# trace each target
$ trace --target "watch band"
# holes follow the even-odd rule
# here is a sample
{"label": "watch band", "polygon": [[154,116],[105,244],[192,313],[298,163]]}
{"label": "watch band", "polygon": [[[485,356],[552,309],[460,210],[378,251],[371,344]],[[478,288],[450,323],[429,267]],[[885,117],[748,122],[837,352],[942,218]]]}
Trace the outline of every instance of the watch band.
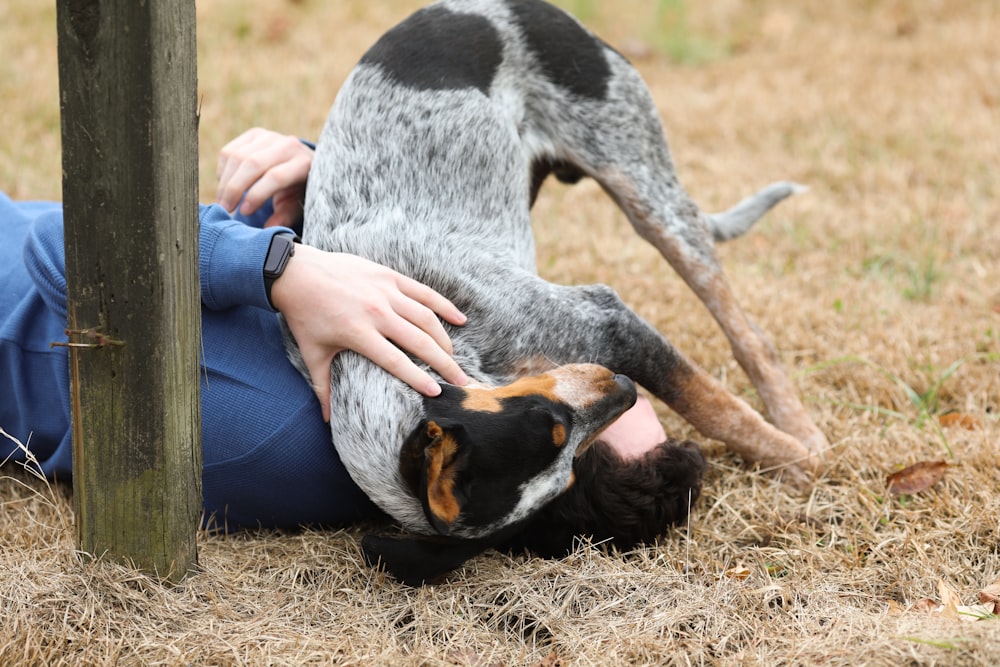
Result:
{"label": "watch band", "polygon": [[272,236],[263,267],[263,274],[266,297],[273,310],[274,306],[271,297],[271,292],[274,281],[284,273],[290,258],[294,255],[294,243],[298,240],[296,234],[280,233]]}

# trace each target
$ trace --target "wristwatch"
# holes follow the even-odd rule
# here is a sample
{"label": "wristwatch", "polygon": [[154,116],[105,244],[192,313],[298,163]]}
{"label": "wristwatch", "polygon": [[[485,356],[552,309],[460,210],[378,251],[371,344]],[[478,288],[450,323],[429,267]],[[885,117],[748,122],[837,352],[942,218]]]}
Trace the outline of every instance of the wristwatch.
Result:
{"label": "wristwatch", "polygon": [[272,236],[263,267],[263,273],[266,296],[271,307],[276,310],[271,299],[271,292],[274,281],[284,273],[290,258],[294,255],[294,245],[298,240],[296,234],[280,233]]}

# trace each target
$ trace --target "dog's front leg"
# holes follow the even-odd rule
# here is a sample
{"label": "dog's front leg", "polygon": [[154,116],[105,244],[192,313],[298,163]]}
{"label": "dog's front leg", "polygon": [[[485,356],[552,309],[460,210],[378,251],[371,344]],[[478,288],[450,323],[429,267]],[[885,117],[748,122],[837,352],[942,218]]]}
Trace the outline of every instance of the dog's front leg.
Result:
{"label": "dog's front leg", "polygon": [[766,469],[785,470],[795,481],[801,481],[806,473],[817,473],[820,463],[818,457],[795,438],[770,424],[746,403],[734,396],[703,370],[691,362],[657,331],[628,308],[610,288],[604,286],[564,287],[548,285],[550,293],[521,303],[540,323],[532,345],[552,363],[592,361],[629,376],[671,407],[704,435],[721,441],[750,464]]}

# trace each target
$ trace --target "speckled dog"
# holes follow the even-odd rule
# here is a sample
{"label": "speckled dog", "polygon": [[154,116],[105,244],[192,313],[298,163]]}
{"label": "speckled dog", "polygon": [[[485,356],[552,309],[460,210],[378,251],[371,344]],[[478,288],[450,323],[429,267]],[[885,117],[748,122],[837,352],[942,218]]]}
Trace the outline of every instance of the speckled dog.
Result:
{"label": "speckled dog", "polygon": [[[511,534],[573,483],[573,460],[636,399],[633,379],[684,417],[703,435],[723,441],[749,463],[802,475],[814,470],[827,441],[807,415],[765,339],[738,307],[715,256],[714,242],[739,236],[796,186],[776,183],[721,214],[703,215],[678,183],[654,104],[639,75],[622,56],[560,10],[539,0],[444,0],[421,10],[384,35],[363,57],[340,91],[320,138],[308,185],[304,242],[326,250],[357,254],[391,267],[440,291],[468,315],[467,326],[449,329],[458,363],[479,385],[466,388],[446,386],[443,396],[427,400],[358,354],[340,353],[332,366],[332,433],[339,455],[357,483],[381,507],[411,532],[477,541]],[[623,210],[638,233],[658,249],[715,316],[764,401],[776,428],[694,365],[605,286],[557,286],[537,276],[529,210],[543,181],[550,173],[566,183],[588,176],[598,181]],[[679,487],[648,491],[687,499],[703,467],[699,454],[670,461],[686,470]]]}

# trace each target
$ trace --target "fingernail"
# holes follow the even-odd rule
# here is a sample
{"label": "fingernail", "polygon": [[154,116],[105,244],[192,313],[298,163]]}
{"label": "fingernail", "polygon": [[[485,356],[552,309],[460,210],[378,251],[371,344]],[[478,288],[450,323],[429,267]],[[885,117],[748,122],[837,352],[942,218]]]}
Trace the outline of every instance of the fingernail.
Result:
{"label": "fingernail", "polygon": [[440,395],[442,391],[441,387],[437,382],[431,381],[426,386],[424,394],[430,397],[434,397]]}
{"label": "fingernail", "polygon": [[461,386],[465,385],[469,382],[469,378],[463,371],[459,371],[459,375],[456,376],[456,380],[454,384]]}

